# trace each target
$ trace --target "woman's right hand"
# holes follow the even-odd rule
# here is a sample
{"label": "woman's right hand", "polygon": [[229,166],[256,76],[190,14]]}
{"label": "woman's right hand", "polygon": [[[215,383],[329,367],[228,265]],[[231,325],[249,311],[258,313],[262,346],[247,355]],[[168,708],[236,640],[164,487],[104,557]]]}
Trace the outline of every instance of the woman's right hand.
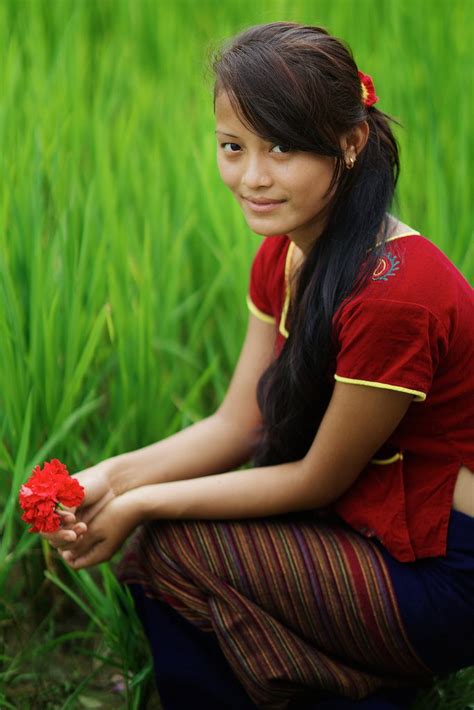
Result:
{"label": "woman's right hand", "polygon": [[87,525],[102,508],[116,496],[112,487],[111,474],[115,466],[114,459],[107,459],[99,463],[73,475],[84,489],[85,496],[81,505],[77,507],[67,508],[57,510],[61,518],[61,529],[54,533],[40,533],[53,547],[63,550],[73,543],[87,531]]}

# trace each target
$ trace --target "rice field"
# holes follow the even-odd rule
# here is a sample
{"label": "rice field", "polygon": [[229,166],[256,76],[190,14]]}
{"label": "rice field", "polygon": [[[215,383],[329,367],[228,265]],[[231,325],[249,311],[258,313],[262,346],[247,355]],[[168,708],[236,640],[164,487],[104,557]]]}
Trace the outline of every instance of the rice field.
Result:
{"label": "rice field", "polygon": [[[114,454],[145,446],[210,414],[223,397],[242,342],[247,316],[245,301],[250,261],[259,243],[219,179],[216,166],[209,53],[219,41],[254,23],[288,20],[322,25],[349,43],[361,70],[373,76],[382,109],[403,123],[396,131],[401,147],[402,171],[394,213],[434,241],[472,282],[474,271],[471,209],[473,144],[471,131],[474,5],[471,0],[3,0],[0,6],[0,161],[2,178],[0,208],[0,708],[50,709],[159,707],[153,688],[151,660],[129,597],[115,580],[113,562],[75,573],[21,521],[16,494],[36,464],[57,456],[75,472]],[[474,709],[474,668],[443,679],[418,697],[416,710]]]}

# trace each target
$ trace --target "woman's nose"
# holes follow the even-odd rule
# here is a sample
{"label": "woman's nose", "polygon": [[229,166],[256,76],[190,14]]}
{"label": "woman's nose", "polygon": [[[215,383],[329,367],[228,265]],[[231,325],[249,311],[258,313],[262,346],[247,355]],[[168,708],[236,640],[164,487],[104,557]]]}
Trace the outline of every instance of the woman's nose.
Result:
{"label": "woman's nose", "polygon": [[243,185],[252,191],[260,187],[268,187],[272,185],[273,181],[269,167],[265,160],[257,157],[247,159],[242,178]]}

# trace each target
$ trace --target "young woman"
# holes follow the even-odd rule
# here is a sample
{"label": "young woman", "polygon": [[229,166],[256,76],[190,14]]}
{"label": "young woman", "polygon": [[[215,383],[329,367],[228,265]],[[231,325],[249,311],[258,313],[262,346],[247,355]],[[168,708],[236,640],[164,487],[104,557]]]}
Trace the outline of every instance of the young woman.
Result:
{"label": "young woman", "polygon": [[344,707],[358,700],[357,707],[391,707],[403,701],[404,689],[420,686],[434,675],[474,664],[474,372],[473,292],[459,271],[427,237],[388,214],[400,166],[388,116],[376,108],[377,97],[370,77],[360,73],[347,47],[320,28],[287,23],[250,27],[225,46],[215,61],[215,105],[218,165],[222,179],[238,200],[250,228],[264,238],[252,264],[248,302],[250,312],[247,336],[226,397],[214,415],[156,444],[112,458],[76,475],[87,490],[82,509],[64,514],[64,530],[47,537],[75,570],[108,560],[134,529],[140,526],[119,566],[119,578],[131,588],[152,647],[158,687],[165,708]]}

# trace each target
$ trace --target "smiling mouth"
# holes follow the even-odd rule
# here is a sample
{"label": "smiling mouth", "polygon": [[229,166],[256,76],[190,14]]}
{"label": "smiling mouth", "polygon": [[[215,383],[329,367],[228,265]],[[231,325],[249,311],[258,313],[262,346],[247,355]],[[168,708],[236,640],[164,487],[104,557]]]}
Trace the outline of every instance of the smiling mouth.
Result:
{"label": "smiling mouth", "polygon": [[286,200],[279,200],[260,198],[244,197],[245,200],[253,204],[259,205],[263,205],[280,204]]}
{"label": "smiling mouth", "polygon": [[285,200],[275,201],[277,200],[265,200],[260,198],[257,202],[253,200],[248,198],[244,198],[244,200],[252,211],[256,213],[266,213],[271,212],[275,210],[285,202]]}

